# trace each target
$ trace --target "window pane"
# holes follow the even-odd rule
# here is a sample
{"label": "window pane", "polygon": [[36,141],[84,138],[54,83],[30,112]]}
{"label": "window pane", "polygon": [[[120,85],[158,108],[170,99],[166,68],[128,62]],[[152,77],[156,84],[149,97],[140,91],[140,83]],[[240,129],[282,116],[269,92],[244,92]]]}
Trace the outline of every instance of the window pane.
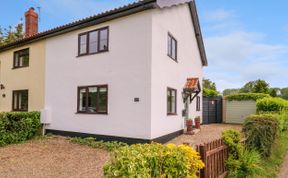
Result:
{"label": "window pane", "polygon": [[95,32],[90,32],[89,35],[89,53],[94,53],[98,52],[98,31],[93,31]]}
{"label": "window pane", "polygon": [[174,59],[176,59],[176,42],[173,38],[172,41],[172,52],[171,57]]}
{"label": "window pane", "polygon": [[17,106],[17,101],[18,95],[15,91],[14,94],[13,99],[14,105],[13,106],[13,110],[17,110],[18,109]]}
{"label": "window pane", "polygon": [[28,91],[24,91],[20,93],[19,98],[19,106],[20,110],[28,110]]}
{"label": "window pane", "polygon": [[97,94],[97,87],[91,87],[89,88],[88,97],[88,112],[96,112],[96,108]]}
{"label": "window pane", "polygon": [[171,56],[172,56],[171,45],[171,40],[172,40],[170,35],[168,35],[168,55]]}
{"label": "window pane", "polygon": [[172,109],[171,108],[171,99],[172,101],[171,97],[171,93],[169,89],[167,92],[167,113],[171,113]]}
{"label": "window pane", "polygon": [[99,46],[100,44],[99,49],[100,51],[107,50],[108,50],[108,29],[103,29],[105,30],[101,30],[100,33],[100,42]]}
{"label": "window pane", "polygon": [[171,90],[171,113],[176,113],[176,94],[174,90]]}
{"label": "window pane", "polygon": [[79,94],[79,111],[86,111],[86,88],[82,88],[84,89],[80,89]]}
{"label": "window pane", "polygon": [[86,54],[87,52],[87,35],[85,34],[86,35],[81,35],[80,38],[80,54]]}
{"label": "window pane", "polygon": [[99,92],[98,107],[99,105],[98,109],[98,112],[107,112],[107,89],[106,87],[103,87],[99,88]]}

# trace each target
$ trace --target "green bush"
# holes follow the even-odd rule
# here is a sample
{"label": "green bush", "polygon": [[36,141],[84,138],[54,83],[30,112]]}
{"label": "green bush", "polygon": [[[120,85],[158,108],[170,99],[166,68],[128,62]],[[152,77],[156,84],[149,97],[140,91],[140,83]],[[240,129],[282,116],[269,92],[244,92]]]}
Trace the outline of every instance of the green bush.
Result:
{"label": "green bush", "polygon": [[167,145],[155,144],[137,144],[134,145],[122,147],[114,151],[111,162],[105,165],[103,169],[104,171],[104,177],[119,177],[123,178],[138,177],[161,177],[166,178],[179,177],[187,177],[196,178],[196,174],[199,169],[204,167],[204,165],[200,158],[199,154],[189,146],[181,145],[177,147],[177,146],[171,144]]}
{"label": "green bush", "polygon": [[129,146],[126,143],[114,141],[110,142],[98,141],[94,138],[93,137],[81,138],[75,137],[77,138],[70,138],[69,140],[74,143],[78,143],[78,144],[90,146],[90,147],[95,148],[106,149],[104,150],[112,151],[119,148],[125,146]]}
{"label": "green bush", "polygon": [[285,131],[288,130],[288,111],[285,110],[284,112],[284,110],[280,112],[280,113],[277,117],[279,122],[279,126],[281,131]]}
{"label": "green bush", "polygon": [[255,177],[253,176],[258,175],[261,173],[261,169],[259,165],[261,160],[259,153],[253,150],[249,150],[244,148],[244,146],[241,142],[241,135],[239,131],[231,129],[230,129],[222,133],[222,140],[223,138],[225,144],[229,147],[229,156],[226,162],[226,165],[229,172],[228,177],[234,177],[238,178],[247,177]]}
{"label": "green bush", "polygon": [[280,98],[264,98],[262,99],[257,101],[256,105],[257,107],[257,111],[260,112],[281,112],[283,110],[287,110],[288,108],[288,101]]}
{"label": "green bush", "polygon": [[263,114],[259,115],[252,115],[247,118],[246,119],[243,126],[243,132],[246,138],[246,145],[248,149],[252,150],[254,149],[259,151],[259,153],[266,157],[270,156],[272,146],[275,140],[279,130],[279,122],[277,118],[277,115],[269,114]]}
{"label": "green bush", "polygon": [[270,95],[269,94],[257,93],[240,93],[238,94],[234,94],[225,96],[225,99],[229,101],[247,101],[249,100],[256,101],[263,98],[268,98],[266,97],[270,98]]}
{"label": "green bush", "polygon": [[203,96],[208,97],[214,97],[219,96],[219,93],[217,91],[209,89],[204,88],[203,92]]}
{"label": "green bush", "polygon": [[36,135],[41,127],[40,120],[40,113],[38,112],[9,112],[5,113],[0,113],[0,146],[3,146],[9,144],[18,143],[29,139]]}

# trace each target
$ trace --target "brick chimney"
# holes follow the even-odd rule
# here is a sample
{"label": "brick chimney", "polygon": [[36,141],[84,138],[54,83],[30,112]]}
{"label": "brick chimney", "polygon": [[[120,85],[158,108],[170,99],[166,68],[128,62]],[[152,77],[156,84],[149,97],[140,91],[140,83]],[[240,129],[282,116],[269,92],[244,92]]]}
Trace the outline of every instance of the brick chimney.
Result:
{"label": "brick chimney", "polygon": [[38,14],[36,13],[34,8],[32,6],[25,14],[25,37],[28,37],[38,33]]}

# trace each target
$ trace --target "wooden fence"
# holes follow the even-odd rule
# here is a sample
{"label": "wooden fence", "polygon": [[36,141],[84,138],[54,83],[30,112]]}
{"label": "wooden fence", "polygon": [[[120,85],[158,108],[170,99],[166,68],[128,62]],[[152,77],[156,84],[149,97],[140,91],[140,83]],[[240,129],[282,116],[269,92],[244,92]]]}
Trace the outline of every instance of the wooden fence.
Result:
{"label": "wooden fence", "polygon": [[222,139],[219,139],[214,141],[196,146],[196,150],[200,153],[202,161],[204,162],[205,166],[206,167],[201,170],[200,169],[199,177],[202,178],[211,178],[226,177],[227,173],[227,169],[225,165],[225,162],[228,158],[229,151],[227,146],[224,143]]}

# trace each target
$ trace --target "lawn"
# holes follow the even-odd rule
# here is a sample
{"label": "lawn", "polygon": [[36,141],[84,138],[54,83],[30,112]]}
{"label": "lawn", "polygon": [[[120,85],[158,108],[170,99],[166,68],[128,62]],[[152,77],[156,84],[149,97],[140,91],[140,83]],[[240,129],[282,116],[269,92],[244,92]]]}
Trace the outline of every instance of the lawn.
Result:
{"label": "lawn", "polygon": [[0,177],[18,178],[19,177],[47,177],[76,178],[83,177],[88,178],[102,177],[102,167],[109,158],[109,152],[102,149],[97,149],[86,146],[73,143],[62,137],[46,137],[44,138],[31,140],[21,144],[10,145],[2,148],[0,148]]}

